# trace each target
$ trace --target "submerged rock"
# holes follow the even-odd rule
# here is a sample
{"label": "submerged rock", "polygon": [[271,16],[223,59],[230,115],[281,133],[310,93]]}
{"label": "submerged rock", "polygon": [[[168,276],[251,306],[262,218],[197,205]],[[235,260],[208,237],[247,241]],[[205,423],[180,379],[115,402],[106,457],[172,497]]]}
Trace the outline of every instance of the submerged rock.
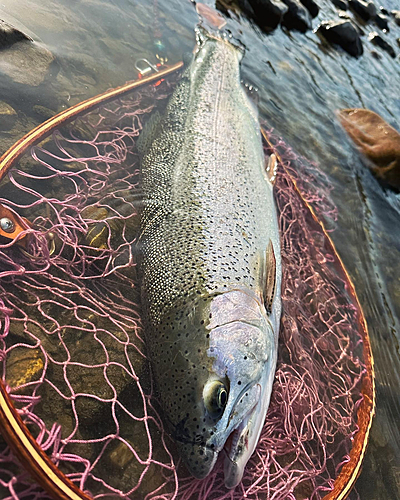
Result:
{"label": "submerged rock", "polygon": [[17,118],[17,114],[15,110],[10,105],[3,101],[0,101],[0,130],[9,130],[13,127],[15,123]]}
{"label": "submerged rock", "polygon": [[382,179],[388,184],[398,189],[400,188],[400,133],[375,112],[365,109],[344,109],[337,112],[338,117],[344,129],[364,156],[368,159],[371,165],[371,169],[377,177]]}
{"label": "submerged rock", "polygon": [[43,120],[47,120],[55,115],[54,111],[44,106],[40,105],[34,105],[32,109],[33,109],[33,111],[39,118]]}
{"label": "submerged rock", "polygon": [[24,347],[21,346],[14,349],[8,354],[6,364],[6,380],[9,386],[13,388],[18,387],[39,379],[42,374],[44,366],[43,356],[40,349]]}
{"label": "submerged rock", "polygon": [[288,7],[280,0],[238,0],[238,4],[241,9],[246,15],[254,20],[259,27],[272,29],[276,28],[281,21],[284,14],[288,11]]}
{"label": "submerged rock", "polygon": [[17,83],[34,86],[41,84],[47,75],[51,64],[55,59],[52,53],[46,48],[35,42],[19,41],[14,44],[10,47],[0,52],[0,73],[7,76]]}
{"label": "submerged rock", "polygon": [[359,33],[356,28],[349,20],[339,21],[340,22],[333,21],[329,21],[321,23],[317,30],[327,41],[339,45],[347,52],[354,57],[360,57],[363,53],[363,48]]}
{"label": "submerged rock", "polygon": [[377,12],[375,5],[372,1],[366,2],[362,0],[349,0],[349,6],[351,10],[360,16],[363,20],[368,21],[376,16]]}
{"label": "submerged rock", "polygon": [[19,41],[25,40],[32,41],[32,38],[17,29],[11,25],[0,19],[0,49],[8,47]]}
{"label": "submerged rock", "polygon": [[393,48],[381,35],[376,32],[371,32],[369,35],[368,39],[375,45],[381,48],[387,52],[388,52],[391,57],[395,58],[396,54]]}
{"label": "submerged rock", "polygon": [[282,25],[289,29],[293,29],[297,30],[301,32],[305,32],[312,28],[311,17],[309,11],[297,0],[282,0],[288,6],[288,10],[283,17]]}

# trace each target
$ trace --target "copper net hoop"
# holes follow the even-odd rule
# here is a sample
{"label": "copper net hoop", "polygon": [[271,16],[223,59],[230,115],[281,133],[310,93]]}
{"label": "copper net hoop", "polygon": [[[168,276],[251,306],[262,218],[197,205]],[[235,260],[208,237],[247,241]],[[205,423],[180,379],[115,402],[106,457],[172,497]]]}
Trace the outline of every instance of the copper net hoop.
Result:
{"label": "copper net hoop", "polygon": [[[220,465],[203,482],[190,479],[176,457],[152,398],[152,389],[140,327],[140,312],[137,305],[134,256],[131,249],[135,240],[136,198],[140,181],[134,141],[154,107],[164,102],[173,89],[175,76],[168,80],[157,76],[145,86],[130,93],[113,94],[114,101],[105,103],[98,95],[95,112],[89,112],[88,102],[73,115],[75,122],[58,131],[61,121],[47,124],[46,132],[53,135],[37,145],[31,135],[16,144],[17,155],[4,154],[0,175],[7,171],[10,189],[0,203],[6,203],[34,222],[28,258],[11,242],[0,245],[1,333],[2,379],[4,393],[9,395],[38,444],[72,483],[96,498],[206,499],[341,499],[346,497],[356,478],[364,454],[374,407],[373,365],[365,322],[353,286],[320,219],[334,219],[336,210],[329,197],[329,183],[314,165],[299,157],[269,130],[265,134],[267,155],[274,151],[281,162],[275,192],[280,218],[284,272],[283,299],[284,310],[276,381],[268,415],[257,451],[249,462],[242,484],[232,492],[224,488]],[[4,499],[47,498],[46,494],[25,474],[7,447],[0,454],[0,483]],[[104,235],[102,247],[94,247],[87,237],[94,229]],[[106,422],[96,436],[87,434],[99,417]],[[25,378],[17,376],[14,366],[26,360]],[[55,253],[50,255],[48,233],[56,234]],[[53,415],[45,408],[46,398],[56,407]],[[118,469],[118,461],[125,461],[126,474]],[[117,479],[105,475],[109,467]],[[68,186],[60,189],[59,178]],[[22,153],[32,147],[29,157]]]}

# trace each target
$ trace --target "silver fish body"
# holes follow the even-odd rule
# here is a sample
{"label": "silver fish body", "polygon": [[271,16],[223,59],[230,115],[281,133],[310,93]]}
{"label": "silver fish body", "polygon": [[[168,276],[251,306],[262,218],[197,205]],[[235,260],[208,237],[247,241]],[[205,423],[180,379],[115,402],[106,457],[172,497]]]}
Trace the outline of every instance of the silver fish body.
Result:
{"label": "silver fish body", "polygon": [[258,441],[269,403],[275,371],[281,307],[281,265],[278,226],[272,185],[267,176],[257,113],[241,85],[239,65],[243,52],[224,39],[199,32],[199,47],[157,123],[152,125],[154,138],[144,149],[142,172],[145,200],[141,223],[141,284],[147,348],[165,424],[175,441],[184,463],[194,476],[202,479],[211,471],[221,450],[225,449],[225,484],[233,488],[241,480],[244,468]]}

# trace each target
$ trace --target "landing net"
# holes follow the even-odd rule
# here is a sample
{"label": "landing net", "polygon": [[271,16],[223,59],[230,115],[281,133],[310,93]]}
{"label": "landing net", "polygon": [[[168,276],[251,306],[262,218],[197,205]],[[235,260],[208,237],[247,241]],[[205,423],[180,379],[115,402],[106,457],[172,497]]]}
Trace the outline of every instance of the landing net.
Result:
{"label": "landing net", "polygon": [[[140,200],[140,174],[135,141],[154,108],[164,106],[177,78],[172,77],[103,105],[51,134],[21,159],[9,173],[9,181],[0,188],[0,201],[33,222],[25,254],[14,241],[0,245],[0,348],[2,377],[23,419],[42,448],[72,481],[95,498],[160,499],[260,499],[279,500],[322,499],[332,490],[339,475],[352,460],[352,448],[358,434],[364,384],[371,381],[371,366],[365,356],[366,335],[362,314],[347,277],[323,229],[310,210],[311,206],[320,218],[335,220],[336,210],[329,197],[329,183],[316,167],[298,157],[269,130],[266,153],[276,151],[281,159],[276,185],[284,274],[282,295],[283,313],[277,369],[271,403],[258,447],[246,468],[243,482],[232,492],[223,487],[222,461],[204,481],[191,479],[175,453],[173,443],[164,432],[154,395],[141,326],[134,246],[138,225],[138,204]],[[48,497],[21,467],[4,442],[0,450],[0,497],[4,499],[43,499]]]}

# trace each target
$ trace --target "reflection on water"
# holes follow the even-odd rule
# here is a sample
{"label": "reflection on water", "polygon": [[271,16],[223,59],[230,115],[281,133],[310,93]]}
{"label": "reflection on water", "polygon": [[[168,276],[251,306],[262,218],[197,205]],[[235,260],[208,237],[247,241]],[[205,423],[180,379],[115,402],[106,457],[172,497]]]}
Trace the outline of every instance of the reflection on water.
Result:
{"label": "reflection on water", "polygon": [[[357,487],[362,499],[395,498],[400,495],[400,433],[398,422],[400,411],[400,360],[398,351],[400,307],[400,229],[398,196],[384,191],[365,167],[337,122],[334,111],[339,108],[365,107],[375,111],[400,130],[400,83],[398,61],[382,51],[378,59],[371,53],[373,46],[365,42],[363,57],[355,59],[330,47],[313,33],[286,32],[279,28],[267,36],[244,19],[232,17],[227,26],[248,47],[242,68],[245,79],[259,88],[259,106],[266,121],[299,153],[316,162],[328,176],[334,188],[332,195],[338,207],[338,222],[326,221],[335,229],[332,236],[340,255],[353,279],[369,325],[377,379],[377,415],[374,422],[369,448]],[[19,62],[10,58],[7,71],[3,68],[4,76],[0,79],[1,99],[15,111],[15,117],[1,122],[0,145],[2,153],[22,135],[53,114],[98,93],[137,77],[135,61],[142,57],[155,61],[155,40],[162,39],[170,63],[180,60],[184,54],[192,50],[194,41],[193,28],[198,18],[190,1],[169,0],[160,4],[130,0],[108,1],[96,0],[66,1],[2,0],[1,17],[34,38],[41,54],[35,62],[27,60],[18,77],[11,67]],[[337,18],[337,11],[329,0],[321,0],[319,17],[313,22]],[[400,28],[391,23],[393,42],[400,34]],[[389,10],[396,7],[393,0],[386,0],[381,3]]]}

